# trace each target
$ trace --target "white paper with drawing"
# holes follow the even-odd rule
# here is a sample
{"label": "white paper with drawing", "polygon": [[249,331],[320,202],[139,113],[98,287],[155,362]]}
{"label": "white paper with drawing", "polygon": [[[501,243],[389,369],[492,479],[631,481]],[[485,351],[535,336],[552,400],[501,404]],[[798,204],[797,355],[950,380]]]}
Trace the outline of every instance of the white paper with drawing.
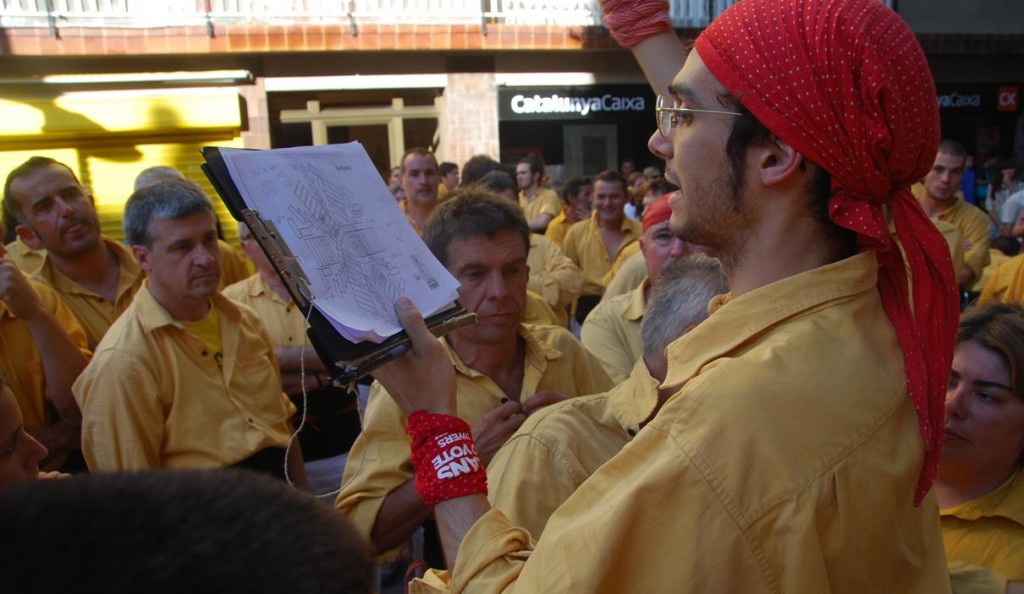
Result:
{"label": "white paper with drawing", "polygon": [[351,144],[256,151],[221,149],[221,153],[236,185],[249,207],[258,211],[261,219],[272,221],[311,283],[314,304],[345,338],[356,343],[367,339],[377,343],[401,330],[393,306],[396,297],[407,295],[426,316],[443,310],[457,298],[458,283],[432,255],[410,225],[360,143]]}

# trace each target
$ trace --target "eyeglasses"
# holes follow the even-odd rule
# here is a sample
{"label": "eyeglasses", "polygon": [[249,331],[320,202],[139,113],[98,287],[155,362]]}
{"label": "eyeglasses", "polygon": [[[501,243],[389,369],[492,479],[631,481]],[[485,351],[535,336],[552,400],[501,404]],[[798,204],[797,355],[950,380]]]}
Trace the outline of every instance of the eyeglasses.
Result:
{"label": "eyeglasses", "polygon": [[672,129],[679,122],[674,114],[686,114],[701,113],[716,114],[738,116],[743,116],[744,114],[736,112],[717,110],[712,110],[692,109],[680,107],[669,107],[665,105],[666,101],[665,96],[659,95],[656,101],[656,119],[658,130],[664,137],[668,137]]}

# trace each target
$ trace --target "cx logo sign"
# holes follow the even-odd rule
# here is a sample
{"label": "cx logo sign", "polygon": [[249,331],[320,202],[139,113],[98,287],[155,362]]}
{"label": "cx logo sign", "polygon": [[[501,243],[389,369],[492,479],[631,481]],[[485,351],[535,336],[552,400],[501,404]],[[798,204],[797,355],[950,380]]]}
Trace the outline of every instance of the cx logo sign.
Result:
{"label": "cx logo sign", "polygon": [[997,97],[997,111],[1004,112],[1012,112],[1018,109],[1020,93],[1018,86],[1006,86],[998,88]]}

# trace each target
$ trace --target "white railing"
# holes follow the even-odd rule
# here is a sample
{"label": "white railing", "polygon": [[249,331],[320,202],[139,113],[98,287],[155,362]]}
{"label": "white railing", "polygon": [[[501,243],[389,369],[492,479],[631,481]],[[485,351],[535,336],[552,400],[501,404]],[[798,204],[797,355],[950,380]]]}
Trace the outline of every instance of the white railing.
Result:
{"label": "white railing", "polygon": [[[278,24],[346,22],[354,26],[364,23],[429,24],[548,24],[566,26],[600,26],[600,8],[597,0],[264,0],[0,0],[0,27],[48,27],[52,30],[68,27],[119,27],[140,28],[199,25],[255,23]],[[703,27],[736,0],[670,0],[670,15],[676,27]]]}

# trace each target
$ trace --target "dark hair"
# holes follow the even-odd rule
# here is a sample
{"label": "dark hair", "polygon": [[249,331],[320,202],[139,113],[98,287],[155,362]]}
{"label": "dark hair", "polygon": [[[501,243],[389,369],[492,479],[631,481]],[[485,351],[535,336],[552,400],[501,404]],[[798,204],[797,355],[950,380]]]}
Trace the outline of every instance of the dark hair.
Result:
{"label": "dark hair", "polygon": [[939,144],[937,153],[944,154],[955,157],[960,157],[966,159],[967,155],[967,151],[963,144],[953,139],[943,139]]}
{"label": "dark hair", "polygon": [[626,179],[619,171],[611,169],[603,171],[596,176],[594,180],[594,185],[595,189],[598,182],[613,183],[617,183],[621,186],[624,193],[628,194],[629,185],[627,183]]}
{"label": "dark hair", "polygon": [[412,155],[427,156],[432,160],[437,169],[437,163],[435,155],[427,149],[422,147],[413,147],[406,150],[403,154],[400,163],[400,170],[403,175],[405,172],[405,164],[408,157]]}
{"label": "dark hair", "polygon": [[477,182],[491,171],[502,170],[502,165],[487,155],[481,155],[472,156],[464,165],[462,169],[462,184],[467,185]]}
{"label": "dark hair", "polygon": [[492,238],[500,231],[513,231],[521,234],[526,251],[529,252],[529,238],[530,230],[522,211],[518,205],[499,197],[492,192],[478,185],[473,185],[460,188],[452,193],[449,198],[440,204],[427,221],[422,238],[433,254],[443,265],[447,266],[449,257],[448,249],[453,240],[481,236]]}
{"label": "dark hair", "polygon": [[567,204],[578,196],[582,188],[591,186],[592,182],[590,179],[586,178],[577,177],[569,180],[564,184],[560,192],[560,196],[565,204]]}
{"label": "dark hair", "polygon": [[515,180],[506,172],[497,170],[489,172],[479,180],[478,184],[499,195],[506,190],[511,190],[515,193],[518,189]]}
{"label": "dark hair", "polygon": [[995,303],[975,310],[965,315],[961,320],[957,335],[957,343],[974,342],[1001,356],[1010,373],[1011,381],[1010,386],[1017,398],[1024,400],[1024,308],[1016,304]]}
{"label": "dark hair", "polygon": [[449,173],[458,169],[458,167],[455,163],[449,162],[442,162],[438,167],[439,174],[442,176],[448,175]]}
{"label": "dark hair", "polygon": [[138,189],[129,198],[125,205],[123,223],[126,241],[130,245],[140,245],[150,247],[154,238],[150,232],[151,223],[155,220],[173,220],[201,212],[208,212],[214,217],[214,208],[208,197],[196,183],[183,179],[158,182]]}
{"label": "dark hair", "polygon": [[529,169],[532,174],[539,174],[543,176],[545,169],[544,161],[538,156],[531,154],[519,160],[518,163],[520,164],[524,163],[529,165]]}
{"label": "dark hair", "polygon": [[[182,592],[317,593],[369,593],[374,591],[370,546],[351,524],[324,503],[268,477],[245,471],[224,470],[166,471],[83,475],[68,479],[32,481],[0,490],[0,522],[5,533],[0,545],[5,590],[27,593],[78,592],[177,594]],[[53,554],[60,554],[60,570],[51,570]]]}
{"label": "dark hair", "polygon": [[649,193],[653,193],[656,198],[679,189],[664,178],[656,178],[647,182],[640,187],[639,193],[641,197]]}
{"label": "dark hair", "polygon": [[1001,236],[991,242],[991,247],[1000,251],[1008,256],[1014,256],[1019,254],[1021,250],[1021,244],[1016,238],[1012,237]]}
{"label": "dark hair", "polygon": [[[725,94],[718,98],[723,106],[741,113],[740,117],[733,118],[733,124],[725,150],[731,166],[729,183],[733,197],[737,200],[744,181],[743,177],[746,155],[749,148],[761,145],[771,140],[773,133],[733,96]],[[807,189],[812,197],[808,205],[817,221],[825,227],[829,238],[837,238],[852,248],[856,237],[856,233],[840,226],[831,220],[829,213],[829,203],[832,194],[831,183],[831,173],[806,158],[802,167],[813,167]]]}
{"label": "dark hair", "polygon": [[11,193],[11,186],[15,180],[28,176],[40,170],[53,166],[58,166],[67,170],[75,181],[80,186],[80,182],[71,168],[65,164],[49,157],[41,156],[33,156],[9,172],[4,185],[3,202],[3,208],[4,214],[8,219],[16,224],[23,223],[25,219],[22,213],[22,206],[16,201]]}

